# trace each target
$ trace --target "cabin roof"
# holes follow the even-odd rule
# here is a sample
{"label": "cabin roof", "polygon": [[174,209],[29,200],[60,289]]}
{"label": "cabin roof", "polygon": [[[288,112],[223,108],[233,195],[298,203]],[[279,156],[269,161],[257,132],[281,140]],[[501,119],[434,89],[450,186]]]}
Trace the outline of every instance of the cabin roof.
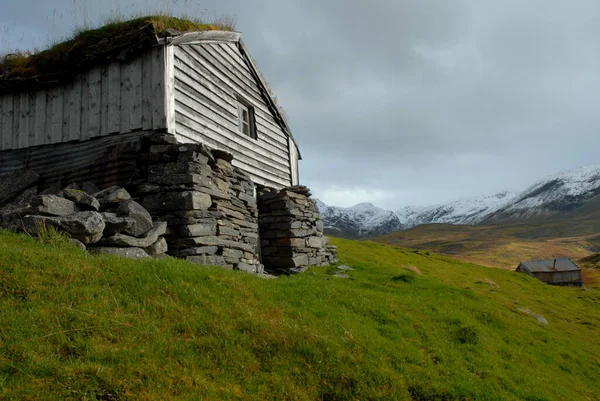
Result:
{"label": "cabin roof", "polygon": [[206,24],[173,17],[155,16],[147,16],[128,21],[113,23],[97,29],[82,31],[71,39],[53,46],[49,49],[35,54],[20,53],[6,56],[0,63],[0,92],[9,91],[38,90],[58,85],[70,80],[77,74],[100,64],[117,61],[121,62],[134,59],[153,46],[162,45],[204,44],[232,42],[237,44],[261,90],[275,118],[284,131],[294,142],[301,158],[297,142],[293,136],[287,122],[274,99],[270,89],[252,58],[241,40],[241,34],[226,26],[214,24]]}
{"label": "cabin roof", "polygon": [[524,261],[519,264],[532,273],[545,272],[550,272],[548,273],[556,272],[579,271],[580,269],[571,259],[567,258],[559,258],[555,259],[532,261]]}

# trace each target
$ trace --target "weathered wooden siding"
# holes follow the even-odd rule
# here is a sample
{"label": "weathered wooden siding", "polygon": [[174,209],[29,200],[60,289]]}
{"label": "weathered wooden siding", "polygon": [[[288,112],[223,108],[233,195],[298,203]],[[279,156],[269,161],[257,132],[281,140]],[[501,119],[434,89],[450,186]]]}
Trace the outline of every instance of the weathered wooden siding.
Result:
{"label": "weathered wooden siding", "polygon": [[91,181],[101,188],[113,185],[123,185],[129,181],[134,174],[142,137],[154,131],[147,131],[93,138],[91,140],[9,150],[0,151],[0,176],[22,169],[34,169],[42,178],[40,185],[43,189],[59,183],[62,187],[74,182],[80,182]]}
{"label": "weathered wooden siding", "polygon": [[[239,51],[236,43],[220,43],[218,44],[191,44],[174,46],[174,88],[175,132],[179,140],[187,142],[203,142],[211,147],[229,152],[234,155],[233,164],[247,172],[256,183],[279,188],[293,184],[288,137],[274,118],[249,67]],[[254,106],[256,119],[258,140],[238,134],[237,101],[238,95]]]}
{"label": "weathered wooden siding", "polygon": [[165,46],[157,46],[142,56],[126,63],[115,63],[96,67],[86,73],[77,76],[75,80],[65,85],[44,91],[0,94],[0,150],[21,149],[36,146],[83,140],[119,133],[128,133],[132,131],[167,128],[165,92],[166,73],[165,64]]}

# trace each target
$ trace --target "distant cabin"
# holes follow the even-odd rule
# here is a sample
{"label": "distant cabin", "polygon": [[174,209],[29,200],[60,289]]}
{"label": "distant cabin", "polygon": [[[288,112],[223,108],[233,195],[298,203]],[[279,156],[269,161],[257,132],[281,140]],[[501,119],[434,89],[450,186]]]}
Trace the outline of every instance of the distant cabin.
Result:
{"label": "distant cabin", "polygon": [[581,270],[570,258],[561,258],[557,259],[521,262],[515,271],[524,273],[536,278],[548,284],[566,286],[574,286],[581,287],[583,282]]}
{"label": "distant cabin", "polygon": [[211,148],[226,151],[234,156],[233,164],[245,171],[256,184],[277,188],[299,184],[298,163],[300,156],[298,146],[274,97],[237,32],[214,30],[188,32],[168,31],[159,33],[153,25],[140,23],[114,37],[107,37],[99,43],[74,45],[51,60],[54,67],[37,75],[21,76],[0,71],[0,176],[22,168],[31,168],[41,174],[47,185],[60,181],[63,185],[90,179],[103,186],[117,184],[133,174],[141,135],[159,131],[173,133],[181,143],[203,143]]}

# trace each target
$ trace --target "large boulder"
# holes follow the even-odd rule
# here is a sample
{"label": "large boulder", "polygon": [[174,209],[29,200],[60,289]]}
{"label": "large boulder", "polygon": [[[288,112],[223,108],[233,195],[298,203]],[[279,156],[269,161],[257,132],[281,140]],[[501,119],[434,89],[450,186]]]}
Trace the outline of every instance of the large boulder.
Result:
{"label": "large boulder", "polygon": [[74,213],[78,211],[78,209],[75,203],[62,197],[55,195],[38,195],[31,203],[32,213],[53,216],[66,216]]}
{"label": "large boulder", "polygon": [[19,170],[7,175],[0,177],[0,207],[1,207],[8,203],[13,199],[37,183],[41,177],[33,170],[25,169],[27,170]]}
{"label": "large boulder", "polygon": [[123,233],[134,237],[139,237],[145,233],[153,227],[153,221],[151,216],[147,210],[138,203],[133,200],[126,200],[119,203],[115,214],[119,217],[125,217],[134,220],[135,222],[132,226],[124,230]]}
{"label": "large boulder", "polygon": [[29,233],[35,235],[41,234],[46,226],[51,226],[60,231],[67,233],[70,237],[78,240],[86,245],[92,244],[98,242],[102,237],[105,225],[101,215],[99,213],[91,211],[79,212],[66,216],[51,216],[29,215],[23,217],[23,227]]}

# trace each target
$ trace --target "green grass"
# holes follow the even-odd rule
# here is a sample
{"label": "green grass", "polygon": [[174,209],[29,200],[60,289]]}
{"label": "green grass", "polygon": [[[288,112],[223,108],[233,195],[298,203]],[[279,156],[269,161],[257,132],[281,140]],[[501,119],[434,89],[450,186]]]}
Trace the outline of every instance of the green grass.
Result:
{"label": "green grass", "polygon": [[[133,261],[112,257],[90,256],[58,240],[43,244],[30,238],[0,231],[0,399],[86,400],[157,399],[218,400],[438,400],[466,399],[583,400],[600,399],[600,312],[600,294],[597,289],[553,288],[524,275],[465,263],[433,255],[423,255],[375,243],[333,240],[339,246],[341,261],[354,267],[350,279],[333,278],[334,268],[314,268],[299,276],[267,280],[242,273],[192,265],[181,261]],[[550,324],[545,326],[519,308],[543,315]]]}
{"label": "green grass", "polygon": [[[182,32],[216,30],[225,30],[230,31],[235,28],[235,20],[231,17],[222,17],[213,22],[205,22],[198,18],[186,17],[181,18],[164,14],[140,16],[127,20],[121,20],[109,21],[98,28],[76,28],[72,36],[41,51],[17,51],[9,57],[0,59],[0,74],[3,78],[16,79],[30,78],[39,75],[69,71],[73,70],[73,65],[83,68],[90,64],[111,61],[112,59],[123,60],[140,51],[139,47],[151,47],[151,39],[161,36],[170,29]],[[152,29],[143,36],[133,38],[133,43],[129,43],[127,37],[146,28],[149,24]],[[150,43],[141,43],[142,39]]]}

